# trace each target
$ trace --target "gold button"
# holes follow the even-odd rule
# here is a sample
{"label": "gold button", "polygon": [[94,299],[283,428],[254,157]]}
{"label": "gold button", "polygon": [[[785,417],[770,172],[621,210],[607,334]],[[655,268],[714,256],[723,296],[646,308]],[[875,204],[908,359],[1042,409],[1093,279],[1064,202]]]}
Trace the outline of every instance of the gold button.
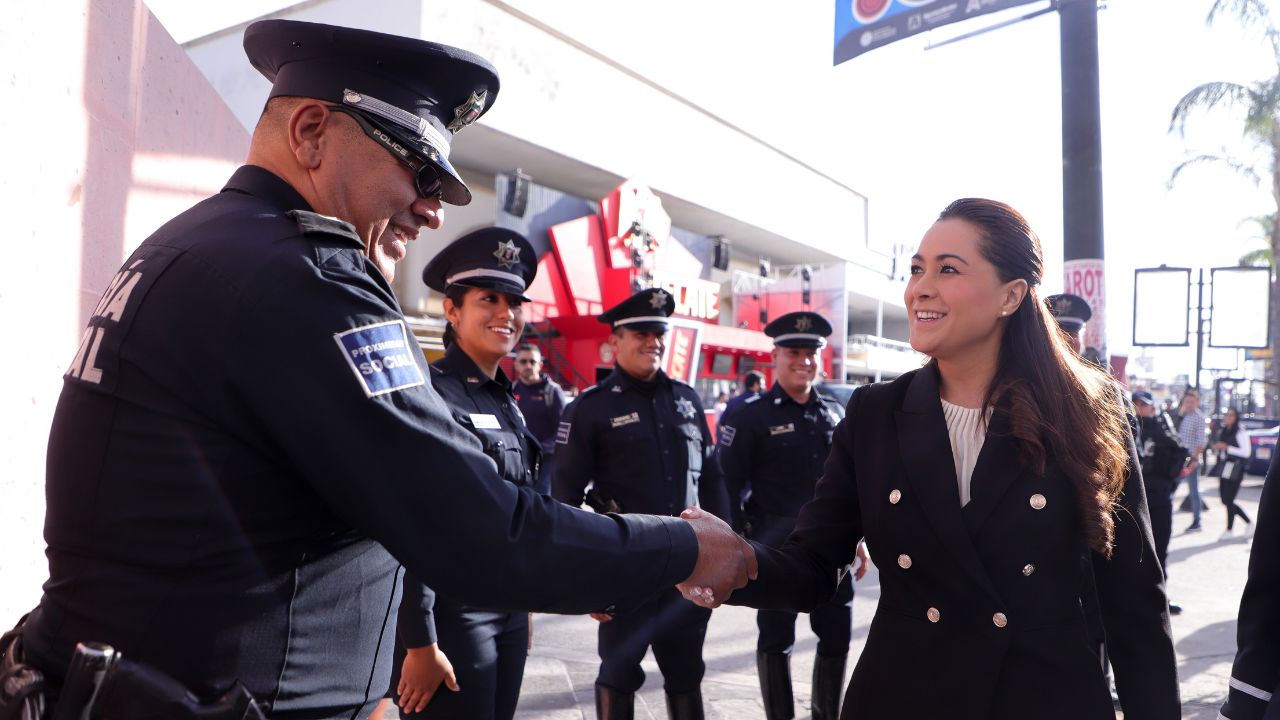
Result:
{"label": "gold button", "polygon": [[1006,615],[1000,612],[996,612],[992,618],[993,624],[998,628],[1003,628],[1007,626],[1008,622]]}
{"label": "gold button", "polygon": [[1047,504],[1047,499],[1041,494],[1038,493],[1031,496],[1029,501],[1032,508],[1036,510],[1042,510]]}
{"label": "gold button", "polygon": [[1027,563],[1022,569],[1022,575],[1029,577],[1034,573],[1036,568],[1035,568],[1034,564]]}
{"label": "gold button", "polygon": [[897,559],[897,562],[900,567],[904,569],[909,569],[912,565],[912,560],[910,556],[906,554],[900,554]]}
{"label": "gold button", "polygon": [[933,623],[938,623],[940,620],[940,612],[937,608],[929,607],[926,614],[929,621]]}
{"label": "gold button", "polygon": [[901,491],[897,489],[893,489],[889,495],[889,502],[892,504],[896,504],[900,501],[901,497]]}

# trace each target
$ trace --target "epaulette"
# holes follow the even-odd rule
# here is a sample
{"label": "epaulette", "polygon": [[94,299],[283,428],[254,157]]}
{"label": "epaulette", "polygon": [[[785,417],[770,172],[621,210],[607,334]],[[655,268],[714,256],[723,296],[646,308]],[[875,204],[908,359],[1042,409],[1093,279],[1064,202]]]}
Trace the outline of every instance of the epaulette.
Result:
{"label": "epaulette", "polygon": [[364,244],[356,232],[353,225],[345,221],[313,212],[295,209],[288,211],[287,215],[295,221],[300,232],[305,235],[321,235],[340,238],[348,240],[362,248]]}
{"label": "epaulette", "polygon": [[[596,393],[603,391],[606,385],[596,384],[585,389],[580,392],[577,399],[580,400]],[[607,385],[613,386],[613,382]]]}
{"label": "epaulette", "polygon": [[748,405],[756,402],[764,396],[761,394],[757,394],[744,400],[743,403],[744,405]]}

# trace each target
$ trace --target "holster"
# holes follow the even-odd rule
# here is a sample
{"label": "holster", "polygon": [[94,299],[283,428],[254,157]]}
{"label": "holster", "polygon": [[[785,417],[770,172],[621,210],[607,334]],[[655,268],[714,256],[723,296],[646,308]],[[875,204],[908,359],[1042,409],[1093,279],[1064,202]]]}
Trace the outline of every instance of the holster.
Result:
{"label": "holster", "polygon": [[22,645],[22,631],[28,616],[24,615],[13,628],[0,637],[0,720],[43,720],[47,711],[46,695],[46,682],[43,672],[25,663]]}
{"label": "holster", "polygon": [[611,498],[605,495],[596,488],[593,488],[585,494],[585,503],[597,513],[603,514],[608,513],[620,513],[621,509],[617,502]]}

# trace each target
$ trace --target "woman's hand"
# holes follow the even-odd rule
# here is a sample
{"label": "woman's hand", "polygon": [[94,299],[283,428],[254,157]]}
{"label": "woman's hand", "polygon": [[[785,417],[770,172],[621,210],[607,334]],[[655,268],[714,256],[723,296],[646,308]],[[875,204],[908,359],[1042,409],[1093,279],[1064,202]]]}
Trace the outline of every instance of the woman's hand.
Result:
{"label": "woman's hand", "polygon": [[864,540],[860,540],[856,549],[856,563],[853,569],[855,583],[864,577],[868,570],[870,560],[867,548]]}
{"label": "woman's hand", "polygon": [[408,712],[419,712],[425,708],[437,691],[442,681],[451,690],[455,692],[459,690],[451,663],[443,652],[434,643],[423,647],[407,649],[397,690],[400,708]]}
{"label": "woman's hand", "polygon": [[1222,441],[1213,443],[1213,449],[1221,451],[1227,450],[1229,446],[1226,442],[1220,442]]}

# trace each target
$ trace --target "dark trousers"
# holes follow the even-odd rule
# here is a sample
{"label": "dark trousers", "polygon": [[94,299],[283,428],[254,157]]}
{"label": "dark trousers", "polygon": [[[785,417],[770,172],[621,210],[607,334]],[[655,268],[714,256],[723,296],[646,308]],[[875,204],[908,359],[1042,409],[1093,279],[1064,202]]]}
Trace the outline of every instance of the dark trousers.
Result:
{"label": "dark trousers", "polygon": [[[818,638],[816,651],[819,656],[830,658],[847,657],[851,637],[852,605],[854,594],[852,573],[846,573],[832,598],[809,613],[810,628]],[[796,613],[772,610],[759,610],[757,616],[757,624],[759,631],[757,651],[773,654],[791,654],[795,641]]]}
{"label": "dark trousers", "polygon": [[[528,614],[523,612],[503,613],[472,609],[437,595],[434,613],[439,647],[447,656],[454,669],[459,688],[455,693],[442,684],[427,706],[421,713],[401,713],[401,717],[437,720],[510,720],[514,715],[519,695],[528,648]],[[392,687],[393,695],[398,679],[399,660]]]}
{"label": "dark trousers", "polygon": [[1227,529],[1232,530],[1235,517],[1239,517],[1246,523],[1250,523],[1251,519],[1235,501],[1243,479],[1243,472],[1231,474],[1233,476],[1220,478],[1219,490],[1221,499],[1227,511]]}
{"label": "dark trousers", "polygon": [[615,614],[613,619],[600,624],[598,634],[598,650],[601,661],[597,683],[624,693],[633,693],[640,689],[646,679],[640,664],[650,645],[664,679],[664,687],[668,694],[681,694],[699,689],[705,671],[702,650],[711,610],[700,607],[684,599],[675,588],[667,588],[636,609]]}
{"label": "dark trousers", "polygon": [[1173,513],[1172,495],[1176,486],[1176,479],[1144,478],[1154,543],[1158,559],[1167,579],[1167,553],[1172,531]]}
{"label": "dark trousers", "polygon": [[[852,605],[854,594],[852,572],[847,572],[839,584],[833,597],[809,613],[809,625],[819,640],[816,651],[819,656],[830,658],[846,657],[851,639]],[[790,654],[794,645],[796,613],[772,610],[760,610],[757,615],[758,635],[757,651],[773,654]],[[753,522],[752,539],[772,547],[780,547],[794,527],[794,522],[788,519],[772,522],[755,518]]]}

